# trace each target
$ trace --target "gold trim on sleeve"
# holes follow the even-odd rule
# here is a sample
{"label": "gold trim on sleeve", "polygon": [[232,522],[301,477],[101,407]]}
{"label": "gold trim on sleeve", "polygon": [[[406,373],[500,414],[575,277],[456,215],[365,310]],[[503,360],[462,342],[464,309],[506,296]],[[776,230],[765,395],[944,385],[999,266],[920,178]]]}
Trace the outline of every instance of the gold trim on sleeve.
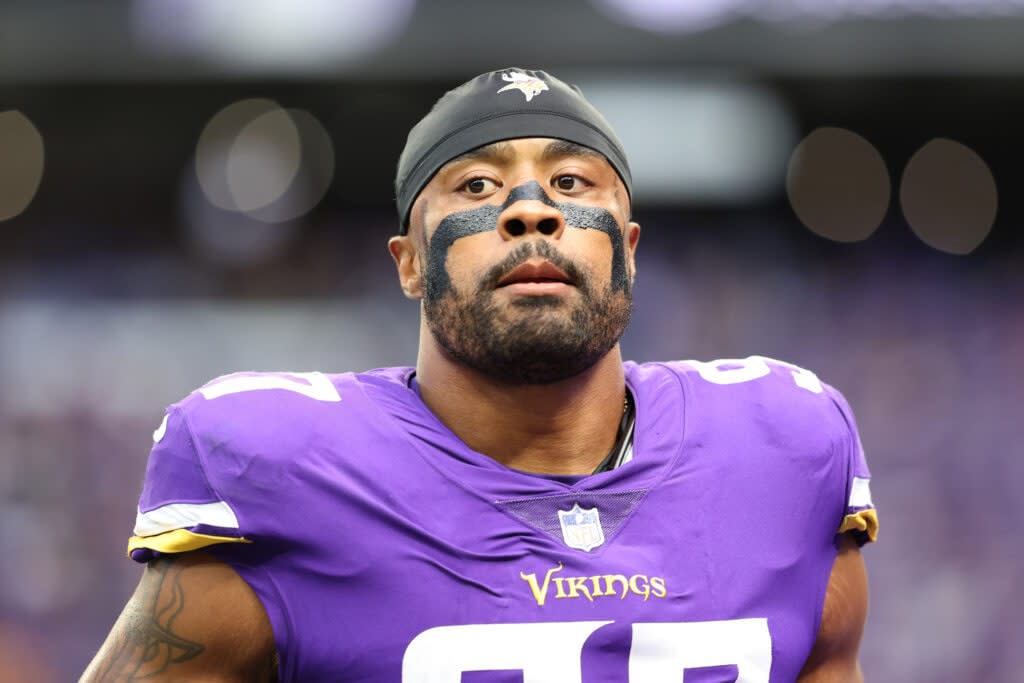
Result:
{"label": "gold trim on sleeve", "polygon": [[869,541],[873,542],[877,539],[879,525],[877,513],[874,508],[868,508],[845,516],[837,533],[843,533],[848,531],[861,532],[865,534]]}
{"label": "gold trim on sleeve", "polygon": [[183,529],[177,529],[152,536],[131,536],[128,542],[127,553],[129,557],[133,550],[142,548],[153,550],[163,553],[181,553],[195,550],[212,545],[224,543],[252,543],[247,539],[239,537],[219,536],[196,533]]}

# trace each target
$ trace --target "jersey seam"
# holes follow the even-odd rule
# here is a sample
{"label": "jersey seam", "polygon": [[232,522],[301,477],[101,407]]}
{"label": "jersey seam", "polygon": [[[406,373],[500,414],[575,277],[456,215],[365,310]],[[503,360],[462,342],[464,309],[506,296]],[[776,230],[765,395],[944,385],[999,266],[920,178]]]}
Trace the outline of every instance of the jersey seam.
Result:
{"label": "jersey seam", "polygon": [[846,428],[846,433],[848,448],[846,449],[845,476],[845,487],[843,503],[844,516],[848,508],[850,489],[852,485],[852,479],[855,475],[856,446],[857,438],[853,426],[847,417],[845,411],[833,394],[833,390],[826,392],[833,407],[839,414]]}
{"label": "jersey seam", "polygon": [[[383,408],[374,400],[369,397],[361,383],[357,382],[357,386],[368,402],[375,410],[392,424],[401,436],[402,440],[408,444],[415,455],[443,478],[463,490],[472,497],[492,505],[496,502],[493,498],[464,484],[462,480],[446,471],[446,469],[433,461],[421,448],[416,439],[406,427],[392,414]],[[543,481],[562,488],[564,493],[571,493],[574,489],[569,485],[557,481],[532,477],[538,481]],[[435,421],[442,427],[448,429],[438,418],[428,411]],[[472,450],[459,439],[459,443],[468,450]],[[511,468],[505,468],[510,472],[516,472]],[[542,495],[562,495],[557,493]]]}
{"label": "jersey seam", "polygon": [[205,461],[197,447],[194,432],[188,415],[183,408],[177,408],[181,415],[184,426],[188,435],[189,444],[192,450],[193,456],[203,480],[211,494],[215,496],[218,501],[226,503],[230,506],[229,502],[211,482],[206,470]]}
{"label": "jersey seam", "polygon": [[[682,434],[679,445],[677,455],[666,472],[666,476],[675,470],[685,449],[687,430],[688,410],[692,394],[688,369],[692,371],[696,369],[687,361],[674,361],[680,368],[675,368],[668,362],[658,362],[657,365],[664,367],[677,382],[683,398],[681,412],[680,427]],[[701,545],[704,568],[702,573],[708,590],[710,602],[717,608],[721,607],[713,575],[711,569],[714,563],[707,543],[702,541]],[[707,528],[706,521],[703,517],[700,526],[702,530]],[[700,513],[704,515],[705,511],[701,508]]]}
{"label": "jersey seam", "polygon": [[[845,475],[842,512],[837,529],[841,526],[843,521],[847,515],[851,514],[850,498],[853,482],[857,475],[858,456],[862,448],[859,444],[859,437],[854,423],[847,410],[844,406],[845,400],[841,400],[837,397],[838,391],[829,385],[825,384],[827,394],[833,407],[837,410],[846,427],[845,470]],[[867,506],[859,507],[856,511],[863,509],[876,509],[872,504]],[[858,540],[858,546],[866,545]]]}
{"label": "jersey seam", "polygon": [[[261,566],[247,565],[255,572],[262,573],[276,598],[279,612],[283,615],[288,639],[285,644],[296,642],[295,633],[295,626],[293,622],[293,616],[272,574]],[[278,640],[275,633],[275,646],[278,657],[278,675],[287,670],[289,675],[281,678],[280,683],[285,683],[294,679],[294,658],[289,647],[282,648],[278,646]],[[273,621],[271,627],[273,631]]]}
{"label": "jersey seam", "polygon": [[[838,555],[837,539],[840,535],[838,531],[845,515],[849,498],[849,492],[854,466],[854,458],[849,449],[844,449],[846,453],[844,468],[844,487],[842,495],[842,513],[838,522],[834,527],[835,531],[831,543],[833,550],[832,559],[828,566],[829,571],[817,596],[811,644],[811,651],[816,643],[824,616],[824,609],[831,577],[831,569]],[[828,398],[833,409],[839,413],[845,427],[847,442],[852,448],[856,443],[856,436],[853,426],[847,418],[843,409],[834,395],[835,389],[823,382],[825,393]],[[836,455],[836,445],[833,441],[830,447],[831,451],[830,458],[834,459]]]}
{"label": "jersey seam", "polygon": [[618,491],[608,492],[589,489],[571,490],[564,493],[548,494],[541,495],[499,499],[494,501],[495,503],[504,504],[550,500],[552,499],[590,494],[595,495],[644,493],[650,490],[648,487],[638,487],[640,488],[625,489]]}
{"label": "jersey seam", "polygon": [[657,365],[665,369],[677,384],[682,397],[679,425],[680,429],[680,437],[676,452],[673,457],[658,483],[661,483],[676,468],[684,450],[687,434],[687,422],[689,402],[690,397],[681,374],[675,371],[665,362],[658,362]]}

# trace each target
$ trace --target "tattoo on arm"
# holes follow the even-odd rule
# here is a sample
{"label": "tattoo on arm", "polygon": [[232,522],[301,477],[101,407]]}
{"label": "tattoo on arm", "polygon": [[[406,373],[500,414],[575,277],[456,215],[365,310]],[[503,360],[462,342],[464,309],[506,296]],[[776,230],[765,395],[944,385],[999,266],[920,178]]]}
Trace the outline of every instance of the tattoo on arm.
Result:
{"label": "tattoo on arm", "polygon": [[185,608],[185,592],[180,578],[184,568],[169,559],[160,559],[150,562],[148,571],[156,573],[151,580],[145,581],[139,595],[134,598],[123,616],[124,622],[120,630],[119,641],[111,650],[106,660],[97,673],[96,681],[140,681],[167,671],[172,664],[185,662],[199,656],[205,649],[203,645],[183,637],[174,631],[175,621]]}

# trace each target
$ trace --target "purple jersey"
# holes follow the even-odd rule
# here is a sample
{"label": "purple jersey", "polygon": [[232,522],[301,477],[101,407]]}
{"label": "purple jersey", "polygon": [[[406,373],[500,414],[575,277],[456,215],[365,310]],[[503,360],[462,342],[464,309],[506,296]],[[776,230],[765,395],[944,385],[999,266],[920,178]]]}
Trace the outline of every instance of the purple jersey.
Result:
{"label": "purple jersey", "polygon": [[155,435],[130,553],[135,560],[203,548],[233,566],[261,599],[274,631],[282,681],[402,681],[406,683],[490,683],[707,682],[778,683],[795,680],[815,640],[839,530],[873,538],[877,525],[868,487],[869,477],[851,414],[842,396],[807,370],[759,357],[703,363],[626,364],[626,381],[637,405],[633,458],[615,470],[579,478],[547,477],[514,471],[467,447],[425,407],[412,384],[413,368],[389,368],[357,374],[245,373],[219,378],[172,406]]}

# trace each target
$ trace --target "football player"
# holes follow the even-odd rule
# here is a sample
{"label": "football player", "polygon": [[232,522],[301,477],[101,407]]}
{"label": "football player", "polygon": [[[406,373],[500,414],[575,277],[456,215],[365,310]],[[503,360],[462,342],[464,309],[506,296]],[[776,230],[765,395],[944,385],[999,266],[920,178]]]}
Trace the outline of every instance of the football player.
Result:
{"label": "football player", "polygon": [[629,320],[640,228],[631,218],[631,174],[621,144],[605,119],[573,87],[542,71],[506,69],[480,75],[443,96],[410,133],[395,178],[401,232],[388,243],[403,293],[422,304],[417,364],[355,373],[240,373],[216,379],[170,407],[155,436],[128,554],[147,566],[136,591],[87,671],[84,681],[400,681],[407,683],[510,681],[563,683],[705,681],[848,683],[862,680],[857,655],[867,608],[867,579],[859,547],[878,531],[867,469],[851,411],[841,395],[808,370],[762,357],[639,364],[622,361],[618,342]]}

